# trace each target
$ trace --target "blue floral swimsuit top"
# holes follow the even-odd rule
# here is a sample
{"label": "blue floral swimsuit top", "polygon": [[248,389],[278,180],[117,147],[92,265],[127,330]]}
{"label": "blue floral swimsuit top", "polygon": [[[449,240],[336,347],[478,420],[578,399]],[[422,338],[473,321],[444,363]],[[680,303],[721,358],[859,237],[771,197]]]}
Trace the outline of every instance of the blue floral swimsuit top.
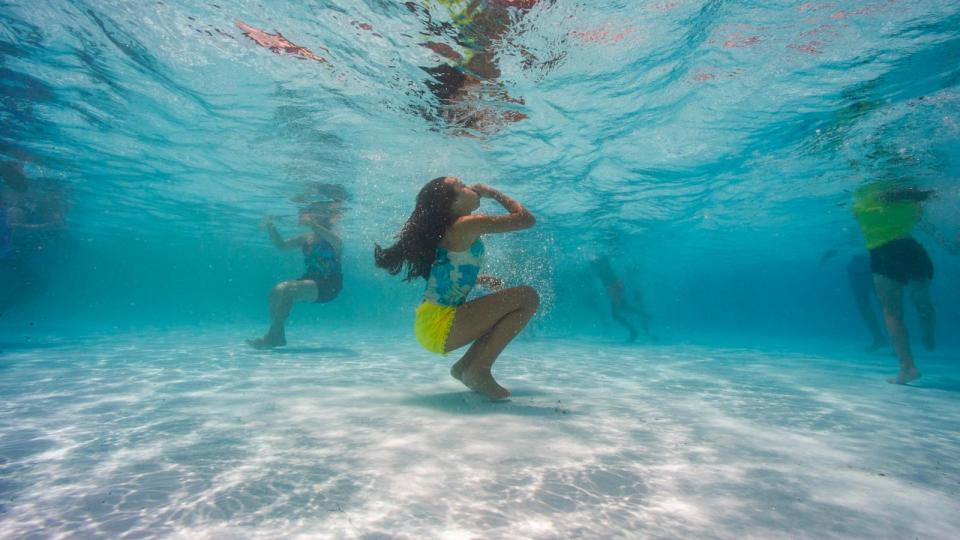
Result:
{"label": "blue floral swimsuit top", "polygon": [[304,263],[307,274],[324,276],[328,276],[341,273],[341,266],[340,259],[333,246],[326,240],[316,236],[314,240],[315,241],[303,244]]}
{"label": "blue floral swimsuit top", "polygon": [[435,261],[432,266],[423,300],[439,305],[454,307],[462,305],[476,283],[480,270],[485,250],[483,242],[478,238],[466,251],[450,251],[442,247],[438,247]]}

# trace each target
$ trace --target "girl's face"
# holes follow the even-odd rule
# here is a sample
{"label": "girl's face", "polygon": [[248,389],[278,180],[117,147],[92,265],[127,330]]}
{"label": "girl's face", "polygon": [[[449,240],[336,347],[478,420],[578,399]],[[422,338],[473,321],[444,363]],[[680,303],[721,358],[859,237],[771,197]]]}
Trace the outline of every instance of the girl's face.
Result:
{"label": "girl's face", "polygon": [[299,225],[310,226],[315,218],[314,214],[309,212],[299,212]]}
{"label": "girl's face", "polygon": [[456,198],[451,206],[451,210],[455,215],[462,216],[468,215],[480,207],[480,196],[474,191],[463,183],[460,179],[453,177],[448,177],[446,181],[448,184],[453,185],[456,192]]}
{"label": "girl's face", "polygon": [[299,223],[304,226],[310,226],[308,227],[319,226],[329,228],[335,225],[339,216],[326,216],[318,213],[310,212],[301,212],[299,215]]}

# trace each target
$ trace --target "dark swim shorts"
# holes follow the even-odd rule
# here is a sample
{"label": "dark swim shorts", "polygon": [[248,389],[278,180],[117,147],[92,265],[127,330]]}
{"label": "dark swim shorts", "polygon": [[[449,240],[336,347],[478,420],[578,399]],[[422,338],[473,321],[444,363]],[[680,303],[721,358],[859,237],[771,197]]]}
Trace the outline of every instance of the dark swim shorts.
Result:
{"label": "dark swim shorts", "polygon": [[338,273],[330,274],[321,274],[308,272],[299,279],[302,280],[310,280],[316,283],[318,290],[318,295],[315,303],[325,303],[330,301],[337,297],[342,288],[342,274]]}
{"label": "dark swim shorts", "polygon": [[925,281],[933,278],[933,264],[928,254],[921,244],[914,239],[909,237],[894,240],[870,250],[870,267],[872,273],[885,276],[903,284],[913,281]]}

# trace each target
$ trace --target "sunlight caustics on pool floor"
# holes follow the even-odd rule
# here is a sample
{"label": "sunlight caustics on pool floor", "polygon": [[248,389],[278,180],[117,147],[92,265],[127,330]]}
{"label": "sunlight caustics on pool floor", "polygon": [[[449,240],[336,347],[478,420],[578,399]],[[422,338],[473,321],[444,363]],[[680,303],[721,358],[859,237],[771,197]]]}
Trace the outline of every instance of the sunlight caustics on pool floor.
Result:
{"label": "sunlight caustics on pool floor", "polygon": [[834,356],[681,346],[631,347],[587,341],[521,341],[508,348],[495,373],[515,395],[508,402],[490,403],[467,391],[445,373],[452,360],[430,356],[404,340],[361,335],[293,342],[286,350],[265,353],[248,350],[236,329],[206,335],[191,331],[52,341],[45,346],[7,347],[0,359],[0,537],[171,538],[600,538],[952,538],[960,527],[956,503],[960,498],[960,381],[949,378],[949,353],[926,357],[924,379],[913,389],[885,384],[895,365],[893,357],[848,351]]}

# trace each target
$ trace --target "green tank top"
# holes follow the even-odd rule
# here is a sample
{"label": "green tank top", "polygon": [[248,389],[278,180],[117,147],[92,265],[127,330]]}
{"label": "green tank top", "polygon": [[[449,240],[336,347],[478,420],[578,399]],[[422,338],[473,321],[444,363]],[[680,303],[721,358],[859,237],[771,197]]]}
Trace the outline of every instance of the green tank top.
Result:
{"label": "green tank top", "polygon": [[895,187],[888,183],[873,183],[858,189],[854,195],[853,212],[865,237],[868,249],[873,249],[894,240],[908,236],[920,220],[922,211],[919,203],[915,201],[904,200],[898,201],[886,201],[882,199],[882,195]]}

